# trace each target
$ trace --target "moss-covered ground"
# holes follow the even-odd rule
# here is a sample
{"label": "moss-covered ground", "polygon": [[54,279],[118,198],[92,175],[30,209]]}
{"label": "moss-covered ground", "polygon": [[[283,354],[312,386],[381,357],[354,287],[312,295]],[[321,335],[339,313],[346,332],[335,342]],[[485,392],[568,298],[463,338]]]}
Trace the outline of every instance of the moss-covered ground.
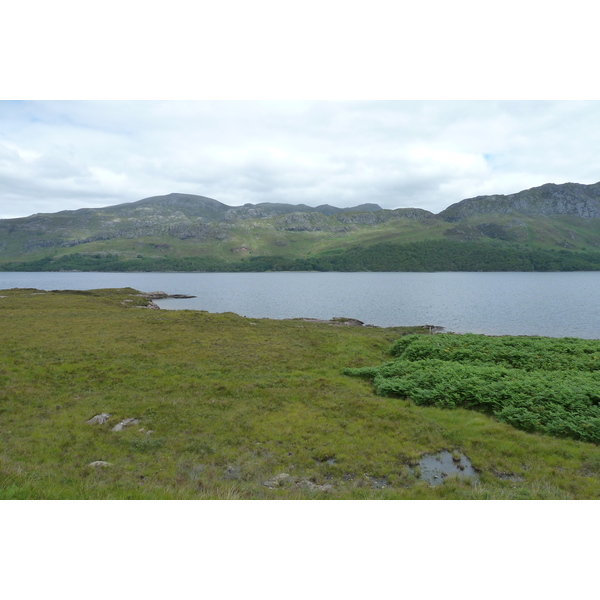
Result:
{"label": "moss-covered ground", "polygon": [[[482,413],[415,405],[408,400],[376,396],[370,382],[342,374],[343,367],[365,367],[389,360],[388,348],[404,333],[428,333],[428,328],[380,328],[340,326],[295,320],[247,319],[231,313],[151,310],[136,289],[46,292],[32,289],[0,290],[0,499],[594,499],[600,497],[600,448],[594,444],[523,432]],[[423,454],[445,450],[465,453],[480,475],[478,483],[449,477],[443,485],[432,487],[419,479],[416,465]],[[105,424],[85,423],[100,412],[112,415]],[[111,429],[127,417],[138,421],[119,432]],[[89,466],[97,460],[108,465]]]}

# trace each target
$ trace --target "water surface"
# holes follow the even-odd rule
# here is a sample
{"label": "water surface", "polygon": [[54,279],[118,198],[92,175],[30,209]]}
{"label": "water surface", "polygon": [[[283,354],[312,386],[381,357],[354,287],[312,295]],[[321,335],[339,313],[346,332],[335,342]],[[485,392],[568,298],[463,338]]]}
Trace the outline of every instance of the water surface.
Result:
{"label": "water surface", "polygon": [[171,299],[159,301],[160,308],[206,310],[210,312],[232,312],[254,318],[285,318],[308,317],[324,319],[335,317],[351,317],[376,326],[437,325],[449,331],[494,334],[564,336],[600,339],[600,272],[525,273],[521,272],[481,273],[463,272],[421,273],[141,273],[0,273],[0,290],[15,287],[33,287],[41,289],[85,289],[128,286],[141,290],[196,295],[194,299]]}

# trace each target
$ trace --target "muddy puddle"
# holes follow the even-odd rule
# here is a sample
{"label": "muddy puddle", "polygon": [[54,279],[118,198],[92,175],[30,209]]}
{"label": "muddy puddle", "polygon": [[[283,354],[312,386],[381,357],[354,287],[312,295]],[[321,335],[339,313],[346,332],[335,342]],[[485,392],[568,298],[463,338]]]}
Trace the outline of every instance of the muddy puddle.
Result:
{"label": "muddy puddle", "polygon": [[424,455],[419,462],[420,478],[432,485],[439,485],[443,484],[446,477],[456,475],[461,478],[468,479],[474,482],[478,481],[479,477],[477,472],[473,467],[470,461],[464,454],[456,452],[443,451],[436,454],[428,454]]}

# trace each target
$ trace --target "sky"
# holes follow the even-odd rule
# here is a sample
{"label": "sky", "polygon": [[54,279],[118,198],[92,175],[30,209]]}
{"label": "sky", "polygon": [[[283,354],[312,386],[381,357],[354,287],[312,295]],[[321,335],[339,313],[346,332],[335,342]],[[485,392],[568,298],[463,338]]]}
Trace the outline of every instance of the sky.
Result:
{"label": "sky", "polygon": [[101,207],[174,192],[208,196],[231,206],[264,202],[347,207],[369,202],[387,209],[417,207],[437,213],[458,200],[485,194],[508,194],[546,183],[574,182],[588,184],[600,181],[600,101],[587,101],[337,100],[320,101],[254,100],[0,101],[0,219],[89,207]]}
{"label": "sky", "polygon": [[536,1],[514,0],[487,4],[472,0],[431,0],[407,4],[390,1],[306,0],[301,5],[265,0],[227,0],[208,4],[174,0],[166,5],[135,0],[71,1],[24,0],[6,7],[0,53],[5,57],[0,85],[0,219],[112,205],[175,192],[207,196],[232,206],[270,202],[347,207],[369,202],[388,208],[418,207],[437,213],[459,200],[484,194],[509,194],[547,183],[595,183],[600,181],[600,107],[596,77],[596,16],[588,1],[547,4],[541,12]]}

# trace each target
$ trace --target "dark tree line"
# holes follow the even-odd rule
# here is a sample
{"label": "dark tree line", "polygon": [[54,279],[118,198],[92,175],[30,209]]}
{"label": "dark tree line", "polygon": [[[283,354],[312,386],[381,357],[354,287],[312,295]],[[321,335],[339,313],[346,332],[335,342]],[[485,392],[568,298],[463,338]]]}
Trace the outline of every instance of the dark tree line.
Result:
{"label": "dark tree line", "polygon": [[341,251],[330,252],[303,258],[294,258],[279,256],[261,256],[246,258],[236,262],[230,262],[214,257],[164,258],[147,258],[125,259],[118,256],[102,253],[93,255],[76,253],[56,258],[49,257],[29,262],[7,262],[0,265],[1,271],[61,271],[150,272],[172,271],[177,272],[252,272],[275,271],[344,271],[349,272],[372,271],[555,271],[600,270],[600,252],[577,252],[565,250],[545,250],[498,243],[467,242],[440,240],[416,242],[407,244],[383,243],[365,247],[357,246]]}

